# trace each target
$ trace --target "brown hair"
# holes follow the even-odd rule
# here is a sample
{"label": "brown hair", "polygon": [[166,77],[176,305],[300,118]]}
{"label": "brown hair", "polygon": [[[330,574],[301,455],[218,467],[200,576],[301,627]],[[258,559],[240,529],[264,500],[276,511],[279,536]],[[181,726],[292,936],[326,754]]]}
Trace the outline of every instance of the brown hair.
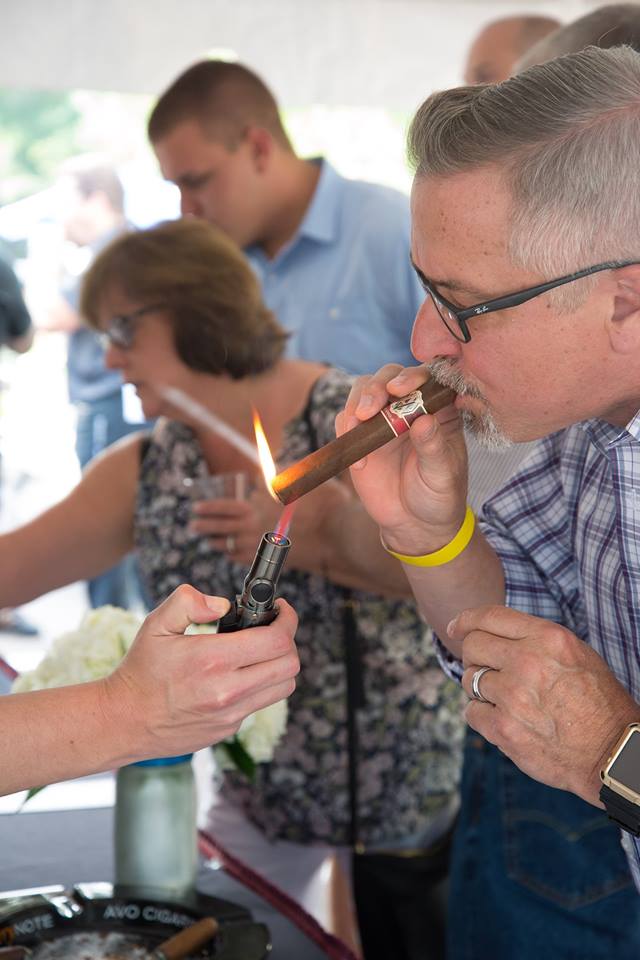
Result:
{"label": "brown hair", "polygon": [[159,98],[148,120],[148,135],[151,142],[156,143],[169,133],[179,123],[194,119],[209,138],[218,140],[231,150],[238,145],[249,126],[259,126],[269,131],[275,140],[287,151],[293,151],[283,126],[275,98],[261,79],[244,65],[217,60],[205,60],[195,64],[181,74]]}
{"label": "brown hair", "polygon": [[71,178],[81,196],[86,199],[99,192],[103,193],[107,198],[113,210],[121,214],[124,209],[124,191],[122,183],[114,167],[109,163],[97,156],[88,154],[74,157],[66,161],[60,168],[60,174]]}
{"label": "brown hair", "polygon": [[84,275],[79,310],[92,328],[99,329],[99,309],[113,287],[120,289],[128,297],[143,304],[159,302],[167,306],[177,353],[185,364],[194,370],[214,374],[227,373],[235,379],[262,372],[272,367],[281,356],[288,336],[264,304],[258,281],[240,249],[220,230],[201,220],[184,219],[161,223],[153,228],[123,233],[99,254]]}

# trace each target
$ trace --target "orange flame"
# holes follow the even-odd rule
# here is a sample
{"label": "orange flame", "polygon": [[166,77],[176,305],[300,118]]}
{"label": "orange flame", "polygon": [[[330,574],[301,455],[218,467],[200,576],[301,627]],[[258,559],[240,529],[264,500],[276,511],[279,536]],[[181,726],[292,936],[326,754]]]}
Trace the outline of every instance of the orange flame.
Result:
{"label": "orange flame", "polygon": [[276,475],[276,470],[274,462],[265,433],[257,410],[253,407],[253,424],[261,467],[263,474],[265,483],[270,494],[276,500],[278,499],[272,488],[272,483],[273,479]]}

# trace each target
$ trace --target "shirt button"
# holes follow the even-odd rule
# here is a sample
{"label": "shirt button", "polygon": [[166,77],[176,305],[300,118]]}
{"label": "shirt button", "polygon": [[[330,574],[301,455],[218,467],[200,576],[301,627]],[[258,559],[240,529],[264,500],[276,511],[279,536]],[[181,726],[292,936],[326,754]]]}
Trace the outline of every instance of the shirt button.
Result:
{"label": "shirt button", "polygon": [[337,319],[340,315],[340,311],[338,307],[332,307],[329,311],[329,317],[332,319]]}

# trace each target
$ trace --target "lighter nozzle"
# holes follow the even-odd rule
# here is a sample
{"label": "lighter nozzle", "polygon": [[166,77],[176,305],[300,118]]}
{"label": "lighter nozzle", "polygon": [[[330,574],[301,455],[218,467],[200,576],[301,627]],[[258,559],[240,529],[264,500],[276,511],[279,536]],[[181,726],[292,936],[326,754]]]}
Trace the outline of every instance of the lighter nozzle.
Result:
{"label": "lighter nozzle", "polygon": [[271,532],[264,534],[258,548],[252,565],[245,579],[241,600],[241,606],[258,615],[272,608],[276,592],[278,580],[292,542],[285,536]]}

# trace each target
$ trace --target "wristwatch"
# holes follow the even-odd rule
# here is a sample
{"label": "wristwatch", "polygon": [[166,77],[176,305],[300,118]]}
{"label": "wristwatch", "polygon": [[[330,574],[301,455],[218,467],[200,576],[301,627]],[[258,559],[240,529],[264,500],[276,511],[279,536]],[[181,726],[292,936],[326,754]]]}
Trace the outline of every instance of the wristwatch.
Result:
{"label": "wristwatch", "polygon": [[610,819],[616,822],[621,828],[637,837],[640,836],[640,723],[633,723],[626,727],[622,735],[615,745],[600,774],[603,783],[599,795]]}

